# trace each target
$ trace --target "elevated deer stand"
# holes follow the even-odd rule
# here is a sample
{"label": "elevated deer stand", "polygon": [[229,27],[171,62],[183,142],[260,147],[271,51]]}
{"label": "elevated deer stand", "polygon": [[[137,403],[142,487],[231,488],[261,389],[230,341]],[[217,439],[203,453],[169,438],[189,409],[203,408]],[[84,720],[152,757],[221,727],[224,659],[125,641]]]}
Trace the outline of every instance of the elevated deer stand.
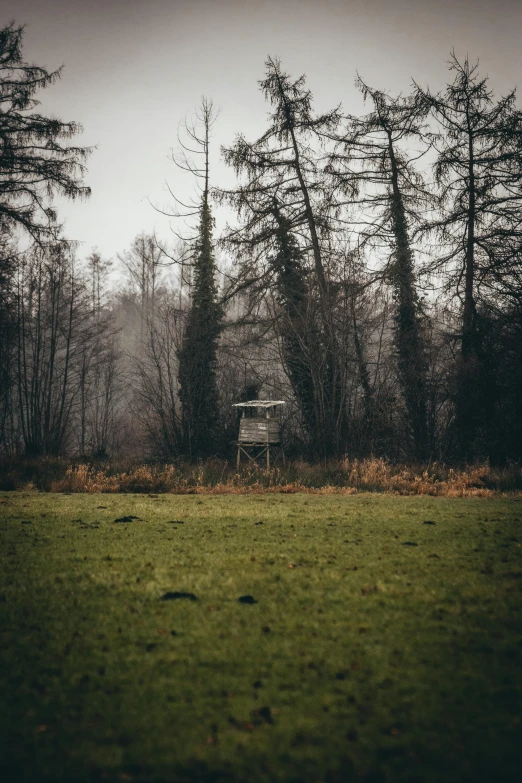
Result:
{"label": "elevated deer stand", "polygon": [[[242,409],[242,414],[237,445],[237,468],[239,469],[242,453],[251,462],[256,463],[266,455],[266,469],[270,468],[271,455],[282,453],[280,419],[275,417],[277,407],[286,404],[282,401],[262,400],[253,400],[245,402],[238,403],[233,406]],[[251,412],[255,415],[246,415]]]}

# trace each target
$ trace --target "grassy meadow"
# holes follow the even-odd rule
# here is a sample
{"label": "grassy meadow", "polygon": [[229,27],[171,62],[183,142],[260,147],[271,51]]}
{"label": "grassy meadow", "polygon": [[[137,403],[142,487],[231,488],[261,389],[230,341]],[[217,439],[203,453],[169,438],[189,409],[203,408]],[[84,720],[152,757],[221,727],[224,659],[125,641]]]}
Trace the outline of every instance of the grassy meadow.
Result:
{"label": "grassy meadow", "polygon": [[522,502],[516,498],[404,497],[380,494],[141,495],[4,492],[0,494],[0,778],[4,781],[113,781],[233,783],[339,783],[350,780],[371,783],[507,782],[517,780],[521,766],[522,706]]}

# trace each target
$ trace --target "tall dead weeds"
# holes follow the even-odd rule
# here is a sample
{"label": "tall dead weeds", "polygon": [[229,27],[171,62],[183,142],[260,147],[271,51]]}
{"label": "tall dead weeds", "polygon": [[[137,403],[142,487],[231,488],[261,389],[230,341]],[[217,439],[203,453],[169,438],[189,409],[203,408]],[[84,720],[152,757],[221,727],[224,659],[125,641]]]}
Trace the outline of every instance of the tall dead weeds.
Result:
{"label": "tall dead weeds", "polygon": [[470,497],[485,498],[504,492],[519,492],[522,488],[522,472],[519,466],[501,471],[486,466],[471,466],[460,471],[435,463],[428,467],[398,466],[381,459],[350,460],[346,459],[323,464],[296,462],[266,470],[254,466],[235,471],[225,462],[215,460],[195,466],[186,465],[138,466],[125,471],[113,473],[110,467],[102,468],[86,464],[68,466],[63,478],[53,481],[50,487],[53,492],[152,493],[161,492],[179,494],[246,494],[269,493],[353,494],[359,492],[381,492],[400,495],[425,495],[449,497]]}

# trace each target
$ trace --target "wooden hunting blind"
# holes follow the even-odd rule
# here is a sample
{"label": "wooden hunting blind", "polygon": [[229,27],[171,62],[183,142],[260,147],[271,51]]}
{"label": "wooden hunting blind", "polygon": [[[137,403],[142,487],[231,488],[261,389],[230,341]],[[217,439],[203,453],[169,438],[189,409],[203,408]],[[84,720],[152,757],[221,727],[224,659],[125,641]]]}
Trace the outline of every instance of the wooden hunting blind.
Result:
{"label": "wooden hunting blind", "polygon": [[282,452],[280,418],[277,414],[277,409],[284,405],[285,401],[263,400],[253,400],[234,404],[234,407],[241,409],[241,415],[238,439],[237,466],[239,468],[242,453],[249,461],[256,462],[266,455],[266,468],[270,469],[270,458],[271,454]]}

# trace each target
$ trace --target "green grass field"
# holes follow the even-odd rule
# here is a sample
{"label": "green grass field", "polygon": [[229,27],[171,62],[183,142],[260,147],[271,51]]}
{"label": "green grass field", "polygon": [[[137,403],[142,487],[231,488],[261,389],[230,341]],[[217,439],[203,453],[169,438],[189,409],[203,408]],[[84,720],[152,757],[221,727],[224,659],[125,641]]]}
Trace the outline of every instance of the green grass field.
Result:
{"label": "green grass field", "polygon": [[[270,495],[240,496],[49,495],[28,492],[0,494],[0,778],[4,781],[194,781],[339,783],[354,780],[368,783],[485,781],[518,781],[522,759],[521,681],[522,637],[522,502],[515,499],[459,500],[426,497]],[[160,600],[166,592],[190,592],[197,597]],[[124,516],[140,517],[129,522],[114,522]],[[241,596],[252,596],[256,603],[239,602]]]}

